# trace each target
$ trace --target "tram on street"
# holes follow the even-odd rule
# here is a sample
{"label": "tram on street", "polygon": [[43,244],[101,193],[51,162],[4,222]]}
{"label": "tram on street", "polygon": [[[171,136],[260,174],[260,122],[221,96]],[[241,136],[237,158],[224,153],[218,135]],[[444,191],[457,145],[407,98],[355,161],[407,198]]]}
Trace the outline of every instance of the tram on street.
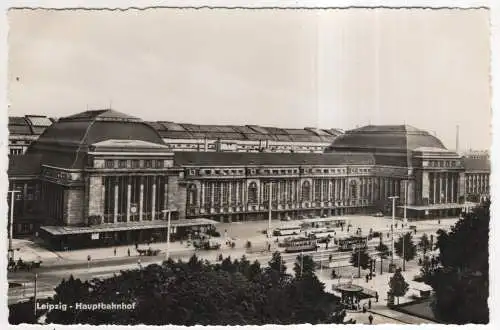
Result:
{"label": "tram on street", "polygon": [[278,228],[273,230],[273,235],[276,236],[284,236],[297,235],[301,233],[301,227],[299,226],[283,226],[285,227]]}
{"label": "tram on street", "polygon": [[351,237],[340,239],[337,242],[338,247],[339,251],[352,251],[354,247],[355,248],[366,248],[367,246],[367,240],[368,240],[366,236],[351,236]]}
{"label": "tram on street", "polygon": [[292,239],[287,241],[287,243],[285,247],[285,253],[289,253],[311,251],[315,251],[319,248],[318,247],[316,239],[312,238],[298,238],[296,239]]}

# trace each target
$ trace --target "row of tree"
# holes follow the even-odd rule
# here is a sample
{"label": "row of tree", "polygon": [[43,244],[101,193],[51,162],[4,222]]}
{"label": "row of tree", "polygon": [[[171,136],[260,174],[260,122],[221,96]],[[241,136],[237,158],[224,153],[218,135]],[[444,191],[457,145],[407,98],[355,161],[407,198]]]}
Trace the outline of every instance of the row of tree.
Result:
{"label": "row of tree", "polygon": [[[426,234],[422,235],[417,245],[413,241],[413,235],[409,232],[398,238],[394,245],[395,249],[395,254],[406,261],[413,260],[417,255],[418,248],[421,252],[424,257],[432,248],[433,243]],[[370,257],[366,248],[363,248],[359,251],[357,250],[353,252],[350,259],[350,263],[355,267],[360,267],[363,269],[369,269],[373,261]],[[390,251],[387,245],[383,244],[381,239],[376,249],[384,260],[390,256]]]}
{"label": "row of tree", "polygon": [[[153,264],[141,270],[132,270],[124,271],[114,277],[105,279],[95,279],[86,283],[72,277],[63,281],[55,290],[57,294],[49,301],[54,304],[62,303],[72,307],[77,303],[135,303],[135,309],[131,310],[110,311],[102,310],[88,311],[69,308],[65,310],[53,310],[46,315],[46,322],[60,324],[111,324],[132,325],[136,324],[157,325],[243,325],[321,323],[343,323],[345,315],[337,297],[324,291],[324,284],[318,280],[314,272],[315,266],[313,259],[308,256],[298,256],[294,266],[294,276],[287,273],[285,263],[279,253],[274,253],[267,267],[261,267],[258,261],[250,262],[245,256],[238,260],[225,259],[220,263],[214,264],[201,260],[194,256],[187,262],[168,260],[161,265]],[[30,322],[31,313],[26,313],[26,304],[10,305],[10,323]]]}
{"label": "row of tree", "polygon": [[427,284],[431,285],[434,291],[432,307],[436,316],[445,323],[462,324],[474,323],[485,324],[489,322],[489,309],[488,305],[489,287],[489,264],[488,260],[490,209],[490,201],[486,201],[470,213],[465,214],[450,231],[438,230],[436,246],[439,251],[439,264],[433,263],[428,259],[424,259],[421,271],[421,276]]}

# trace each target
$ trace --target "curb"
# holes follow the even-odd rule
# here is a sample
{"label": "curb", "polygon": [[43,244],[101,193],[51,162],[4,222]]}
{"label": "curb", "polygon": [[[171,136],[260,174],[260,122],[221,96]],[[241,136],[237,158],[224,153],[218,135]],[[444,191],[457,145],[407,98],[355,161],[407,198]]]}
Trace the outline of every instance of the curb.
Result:
{"label": "curb", "polygon": [[371,310],[366,310],[369,312],[373,314],[377,315],[394,320],[395,320],[402,323],[407,324],[413,324],[399,319],[392,316],[389,316],[382,313],[378,312],[375,311],[370,309]]}

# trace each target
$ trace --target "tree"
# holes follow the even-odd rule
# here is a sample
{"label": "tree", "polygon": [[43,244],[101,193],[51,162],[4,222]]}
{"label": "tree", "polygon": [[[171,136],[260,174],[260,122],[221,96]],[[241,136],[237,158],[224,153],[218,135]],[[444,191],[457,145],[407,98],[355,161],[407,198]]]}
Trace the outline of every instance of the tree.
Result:
{"label": "tree", "polygon": [[297,256],[294,266],[294,270],[295,276],[296,278],[304,276],[309,276],[315,272],[315,263],[312,257],[308,255],[303,255],[303,254]]}
{"label": "tree", "polygon": [[268,267],[265,268],[264,273],[270,280],[270,285],[275,285],[279,283],[282,284],[288,280],[290,276],[286,272],[287,269],[282,257],[278,251],[273,253],[271,260],[268,263]]}
{"label": "tree", "polygon": [[381,257],[385,259],[386,258],[389,256],[389,250],[388,246],[380,242],[376,249],[379,253]]}
{"label": "tree", "polygon": [[449,233],[443,230],[438,231],[436,247],[439,249],[441,266],[433,272],[430,281],[435,293],[433,308],[438,317],[448,323],[460,324],[475,323],[489,323],[489,310],[487,301],[489,294],[489,271],[488,250],[489,240],[490,202],[487,201],[466,215],[453,226]]}
{"label": "tree", "polygon": [[351,257],[350,262],[354,267],[358,267],[359,266],[363,269],[368,269],[370,266],[370,261],[371,259],[367,252],[367,248],[365,247],[366,248],[357,249],[352,253]]}
{"label": "tree", "polygon": [[[88,304],[103,303],[115,303],[136,304],[133,310],[116,310],[112,313],[104,310],[76,310],[72,307],[65,310],[53,310],[47,313],[47,322],[59,324],[101,324],[134,325],[138,324],[153,325],[246,325],[316,323],[344,323],[344,317],[338,297],[324,291],[325,286],[317,278],[307,257],[304,257],[302,275],[295,278],[284,273],[283,260],[279,254],[275,254],[268,267],[262,271],[257,260],[251,264],[244,258],[232,262],[228,257],[220,264],[215,264],[193,257],[187,262],[168,260],[159,265],[154,264],[140,269],[124,271],[113,277],[84,282],[73,278],[62,282],[56,289],[56,294],[50,301],[55,304],[61,303],[69,306],[77,302]],[[34,321],[31,305],[9,306],[13,321],[18,323]],[[284,280],[273,282],[273,276],[286,275]]]}
{"label": "tree", "polygon": [[424,255],[428,252],[427,251],[431,250],[431,243],[428,236],[424,233],[421,237],[419,241],[418,246],[422,252],[423,255],[426,256]]}
{"label": "tree", "polygon": [[389,295],[396,297],[397,297],[397,304],[399,304],[399,297],[400,297],[404,296],[409,289],[409,285],[405,280],[403,276],[400,268],[398,268],[390,279],[389,284],[390,289],[389,290]]}
{"label": "tree", "polygon": [[[409,261],[415,258],[416,254],[416,247],[412,239],[412,234],[408,232],[408,233],[405,234],[399,237],[398,241],[394,244],[396,254],[400,257],[407,261]],[[403,254],[403,249],[404,251],[404,257]],[[404,250],[403,247],[403,243],[404,245]]]}
{"label": "tree", "polygon": [[429,285],[434,271],[430,259],[428,256],[424,256],[422,261],[422,265],[420,271],[420,277],[423,281],[425,283]]}

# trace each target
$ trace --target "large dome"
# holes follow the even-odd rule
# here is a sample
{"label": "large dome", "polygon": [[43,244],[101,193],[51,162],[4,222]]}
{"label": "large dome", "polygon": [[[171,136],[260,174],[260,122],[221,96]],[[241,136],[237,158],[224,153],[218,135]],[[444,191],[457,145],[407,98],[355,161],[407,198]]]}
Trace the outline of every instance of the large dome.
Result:
{"label": "large dome", "polygon": [[83,156],[91,145],[102,141],[114,139],[121,140],[137,140],[149,142],[157,144],[164,144],[160,134],[152,127],[138,118],[134,117],[109,109],[88,111],[60,119],[45,130],[35,142],[31,144],[26,153],[27,154],[41,154],[42,164],[70,168],[83,168]]}
{"label": "large dome", "polygon": [[403,152],[414,151],[418,149],[425,148],[439,149],[445,151],[447,147],[436,137],[427,132],[408,125],[386,126],[380,126],[370,125],[347,131],[342,135],[336,138],[330,147],[327,148],[327,152],[332,151],[359,151],[382,152]]}

